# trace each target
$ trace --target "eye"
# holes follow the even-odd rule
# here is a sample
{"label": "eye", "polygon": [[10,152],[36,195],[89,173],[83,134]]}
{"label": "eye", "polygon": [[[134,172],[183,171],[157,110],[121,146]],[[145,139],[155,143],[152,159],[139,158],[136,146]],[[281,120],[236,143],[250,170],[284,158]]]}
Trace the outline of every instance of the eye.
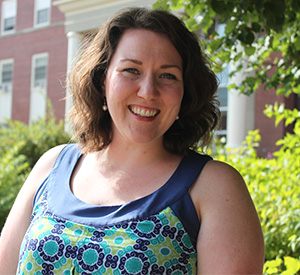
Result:
{"label": "eye", "polygon": [[125,72],[132,74],[139,74],[139,71],[137,69],[133,68],[127,68],[122,71]]}
{"label": "eye", "polygon": [[161,77],[165,79],[175,80],[178,78],[174,75],[169,73],[164,73],[164,75],[163,73]]}

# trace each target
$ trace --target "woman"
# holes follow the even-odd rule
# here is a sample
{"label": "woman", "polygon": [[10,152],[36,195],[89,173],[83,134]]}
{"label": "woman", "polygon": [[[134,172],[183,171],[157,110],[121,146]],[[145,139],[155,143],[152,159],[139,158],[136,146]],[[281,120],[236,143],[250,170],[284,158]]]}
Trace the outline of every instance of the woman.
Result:
{"label": "woman", "polygon": [[87,47],[74,68],[69,81],[73,99],[71,121],[79,143],[56,147],[44,154],[35,166],[19,194],[9,216],[1,237],[0,262],[1,274],[33,274],[114,274],[261,274],[264,258],[264,249],[262,233],[255,209],[241,176],[230,166],[213,160],[208,156],[198,154],[190,149],[207,146],[218,121],[218,112],[215,96],[217,85],[216,78],[199,47],[196,37],[186,29],[179,19],[166,12],[149,10],[142,8],[130,8],[122,11],[101,28],[91,44]]}

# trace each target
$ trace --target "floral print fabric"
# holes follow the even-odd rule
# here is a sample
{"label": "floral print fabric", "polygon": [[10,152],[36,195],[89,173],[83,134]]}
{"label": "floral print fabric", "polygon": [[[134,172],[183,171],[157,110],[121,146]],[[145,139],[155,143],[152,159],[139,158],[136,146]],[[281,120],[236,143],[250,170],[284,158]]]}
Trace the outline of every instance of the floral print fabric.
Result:
{"label": "floral print fabric", "polygon": [[49,209],[47,202],[47,192],[45,191],[36,204],[33,212],[31,224],[25,236],[21,247],[18,274],[45,274],[49,275],[56,274],[66,275],[71,274],[111,274],[115,275],[126,274],[196,274],[196,261],[197,255],[188,235],[183,226],[170,207],[166,208],[161,212],[142,220],[133,220],[109,226],[97,227],[76,223],[58,216]]}

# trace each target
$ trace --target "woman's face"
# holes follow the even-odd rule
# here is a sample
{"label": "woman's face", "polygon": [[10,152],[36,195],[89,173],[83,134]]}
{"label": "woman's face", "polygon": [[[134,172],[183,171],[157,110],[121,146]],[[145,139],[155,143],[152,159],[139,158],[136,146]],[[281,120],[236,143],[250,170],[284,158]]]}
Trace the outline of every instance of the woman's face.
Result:
{"label": "woman's face", "polygon": [[170,128],[179,113],[184,91],[182,65],[182,58],[175,48],[171,41],[165,35],[142,29],[129,29],[122,36],[110,63],[104,83],[105,96],[107,100],[108,110],[112,119],[112,141],[138,143],[149,143],[158,142],[162,143],[164,133]]}

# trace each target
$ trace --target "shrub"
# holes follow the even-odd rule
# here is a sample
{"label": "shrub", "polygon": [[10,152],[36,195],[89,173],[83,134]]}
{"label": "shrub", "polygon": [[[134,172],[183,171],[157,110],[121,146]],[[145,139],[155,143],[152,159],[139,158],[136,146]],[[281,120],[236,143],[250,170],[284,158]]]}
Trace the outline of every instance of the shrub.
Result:
{"label": "shrub", "polygon": [[12,147],[21,140],[23,145],[19,149],[19,155],[24,155],[29,163],[31,169],[33,166],[43,153],[47,151],[50,148],[58,144],[67,143],[70,139],[69,135],[64,131],[63,121],[60,121],[57,125],[54,117],[49,119],[41,119],[33,124],[27,125],[19,121],[7,121],[7,127],[0,128],[0,155],[6,152],[7,149]]}
{"label": "shrub", "polygon": [[214,154],[214,158],[228,163],[233,166],[241,173],[245,180],[257,210],[261,222],[264,235],[266,250],[266,259],[271,260],[277,257],[291,256],[297,258],[300,254],[300,174],[299,163],[300,155],[296,152],[299,148],[300,138],[297,134],[299,129],[299,122],[295,127],[295,134],[289,134],[277,143],[285,145],[279,151],[275,152],[271,158],[267,159],[257,157],[255,148],[258,144],[260,137],[258,130],[250,131],[242,147],[234,150],[226,148],[219,143]]}
{"label": "shrub", "polygon": [[274,260],[267,261],[264,265],[263,275],[264,274],[266,275],[270,274],[274,274],[289,275],[298,274],[298,273],[300,269],[300,262],[298,259],[286,256],[283,260],[281,258],[277,258]]}
{"label": "shrub", "polygon": [[23,183],[36,162],[42,154],[51,148],[59,144],[68,143],[70,139],[69,135],[64,130],[62,122],[56,124],[54,118],[47,119],[42,119],[30,125],[27,125],[18,121],[8,121],[7,123],[8,127],[4,127],[0,128],[0,210],[0,229],[4,224],[5,220],[14,201]]}
{"label": "shrub", "polygon": [[3,154],[1,152],[0,167],[0,221],[0,227],[1,229],[9,211],[16,196],[22,184],[26,178],[29,172],[29,165],[27,161],[26,162],[26,157],[22,155],[18,155],[18,151],[23,144],[19,143],[14,146],[6,150]]}

